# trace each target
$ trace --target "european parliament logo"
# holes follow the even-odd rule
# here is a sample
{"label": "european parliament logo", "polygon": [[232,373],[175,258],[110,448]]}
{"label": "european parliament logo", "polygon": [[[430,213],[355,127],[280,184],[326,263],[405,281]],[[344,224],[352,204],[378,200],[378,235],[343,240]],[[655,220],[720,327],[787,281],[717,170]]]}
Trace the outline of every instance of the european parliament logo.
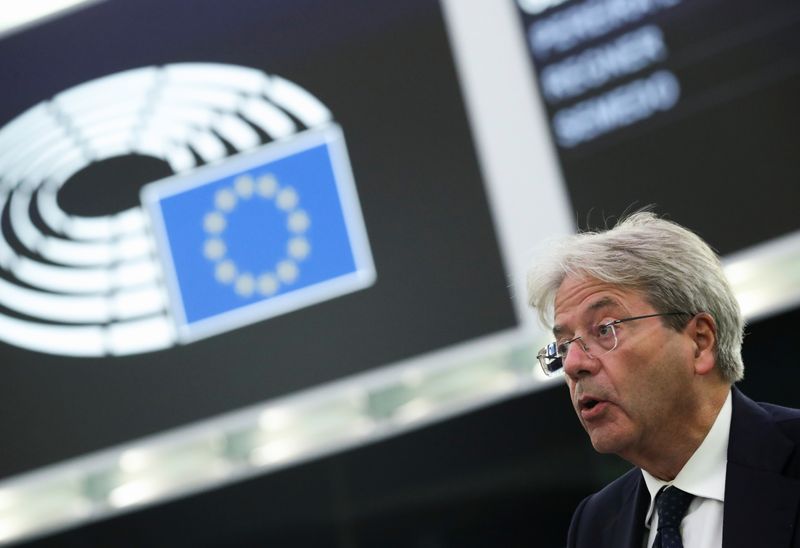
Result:
{"label": "european parliament logo", "polygon": [[220,163],[150,184],[142,189],[142,202],[152,219],[159,254],[165,271],[171,311],[180,341],[185,343],[294,310],[369,286],[374,282],[375,274],[341,129],[333,123],[322,129],[311,129],[286,141],[277,141]]}
{"label": "european parliament logo", "polygon": [[[133,68],[80,83],[32,106],[0,128],[0,317],[0,341],[37,352],[78,357],[122,356],[162,350],[369,286],[375,275],[341,130],[326,105],[303,87],[278,75],[231,64],[195,62]],[[88,216],[76,201],[102,204],[83,182],[92,180],[92,166],[122,159],[132,165],[146,157],[166,164],[175,176],[143,187],[142,203],[121,203]],[[127,177],[105,179],[102,192],[113,195]],[[64,188],[75,198],[62,200]]]}

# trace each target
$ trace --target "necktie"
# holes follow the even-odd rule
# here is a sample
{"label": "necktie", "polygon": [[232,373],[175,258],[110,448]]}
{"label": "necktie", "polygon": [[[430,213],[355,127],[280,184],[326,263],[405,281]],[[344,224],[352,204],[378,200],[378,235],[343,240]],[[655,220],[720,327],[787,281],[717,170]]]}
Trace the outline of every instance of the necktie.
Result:
{"label": "necktie", "polygon": [[668,486],[661,492],[656,502],[658,514],[658,529],[653,548],[684,548],[680,533],[680,524],[694,495],[685,492],[673,486]]}

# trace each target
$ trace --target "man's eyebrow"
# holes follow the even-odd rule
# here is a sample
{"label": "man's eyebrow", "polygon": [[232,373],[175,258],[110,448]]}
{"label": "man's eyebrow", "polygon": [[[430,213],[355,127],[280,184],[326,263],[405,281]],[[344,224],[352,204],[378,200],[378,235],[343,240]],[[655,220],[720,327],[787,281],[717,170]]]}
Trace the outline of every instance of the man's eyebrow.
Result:
{"label": "man's eyebrow", "polygon": [[[586,310],[592,312],[605,308],[619,307],[620,303],[615,299],[609,296],[605,296],[592,303]],[[556,338],[565,331],[561,325],[555,324],[552,330],[553,334]]]}
{"label": "man's eyebrow", "polygon": [[589,311],[594,311],[598,310],[602,308],[613,307],[618,307],[619,305],[618,301],[610,297],[606,296],[591,304],[588,308]]}

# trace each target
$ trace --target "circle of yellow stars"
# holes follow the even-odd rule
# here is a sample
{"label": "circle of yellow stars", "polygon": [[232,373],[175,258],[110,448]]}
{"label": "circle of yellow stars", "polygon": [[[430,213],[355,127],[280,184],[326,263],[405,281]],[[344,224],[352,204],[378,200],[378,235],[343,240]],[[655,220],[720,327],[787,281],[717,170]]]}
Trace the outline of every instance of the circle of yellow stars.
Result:
{"label": "circle of yellow stars", "polygon": [[[275,176],[271,174],[262,175],[256,178],[246,174],[236,178],[232,186],[219,189],[214,196],[214,209],[204,215],[203,226],[206,237],[203,246],[203,253],[206,259],[213,262],[215,279],[222,284],[231,285],[237,295],[247,298],[257,295],[267,297],[274,295],[283,286],[292,284],[296,280],[300,273],[298,264],[307,258],[311,251],[311,247],[305,235],[311,223],[308,213],[299,207],[299,197],[297,192],[292,186],[281,186]],[[255,199],[274,200],[277,208],[286,214],[286,225],[290,235],[286,243],[286,254],[273,268],[258,272],[241,271],[233,259],[227,256],[227,246],[223,237],[227,224],[227,217],[236,207],[239,201]]]}

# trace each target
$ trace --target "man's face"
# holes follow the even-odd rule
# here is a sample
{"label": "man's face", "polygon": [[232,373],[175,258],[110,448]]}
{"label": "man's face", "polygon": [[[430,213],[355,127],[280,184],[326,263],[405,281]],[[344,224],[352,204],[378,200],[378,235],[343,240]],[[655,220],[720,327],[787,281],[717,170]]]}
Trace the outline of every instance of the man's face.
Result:
{"label": "man's face", "polygon": [[[655,455],[679,435],[681,420],[695,411],[692,396],[693,358],[694,350],[689,337],[665,326],[659,316],[615,325],[618,343],[614,350],[594,358],[587,357],[579,341],[573,343],[563,363],[573,406],[595,449],[602,453],[615,453],[633,462]],[[565,341],[577,336],[586,336],[595,326],[615,320],[659,312],[654,309],[640,292],[621,288],[594,279],[568,276],[556,293],[554,332],[557,341]]]}

